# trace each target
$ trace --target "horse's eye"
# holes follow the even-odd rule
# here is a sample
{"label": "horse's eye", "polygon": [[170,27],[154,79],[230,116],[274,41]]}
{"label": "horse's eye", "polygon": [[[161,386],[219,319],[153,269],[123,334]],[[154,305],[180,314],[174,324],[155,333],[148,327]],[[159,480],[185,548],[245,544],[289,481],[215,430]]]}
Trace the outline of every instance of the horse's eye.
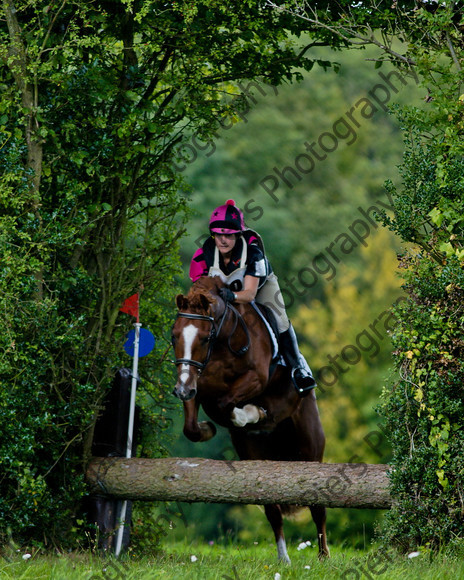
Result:
{"label": "horse's eye", "polygon": [[171,335],[171,343],[173,347],[174,347],[177,340],[175,336],[173,335]]}
{"label": "horse's eye", "polygon": [[208,336],[203,338],[202,338],[201,342],[203,346],[204,345],[208,344],[208,343],[210,339],[210,337]]}

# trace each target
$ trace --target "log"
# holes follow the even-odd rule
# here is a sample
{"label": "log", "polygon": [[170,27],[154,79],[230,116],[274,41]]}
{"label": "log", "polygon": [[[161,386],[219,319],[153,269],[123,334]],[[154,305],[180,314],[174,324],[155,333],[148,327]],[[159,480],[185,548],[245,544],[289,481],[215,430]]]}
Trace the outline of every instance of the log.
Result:
{"label": "log", "polygon": [[132,500],[254,504],[269,504],[276,503],[289,505],[387,509],[391,507],[392,501],[388,489],[388,466],[359,463],[332,464],[311,462],[245,461],[227,461],[198,458],[155,458],[92,458],[88,466],[86,477],[93,494]]}

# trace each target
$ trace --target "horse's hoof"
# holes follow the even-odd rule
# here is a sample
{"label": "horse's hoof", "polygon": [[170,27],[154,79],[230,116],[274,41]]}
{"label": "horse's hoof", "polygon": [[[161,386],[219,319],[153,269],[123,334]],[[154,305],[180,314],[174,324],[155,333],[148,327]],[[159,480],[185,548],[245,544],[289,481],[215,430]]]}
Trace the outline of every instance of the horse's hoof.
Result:
{"label": "horse's hoof", "polygon": [[318,554],[318,560],[322,562],[330,558],[330,553],[329,548],[321,550]]}
{"label": "horse's hoof", "polygon": [[203,421],[198,424],[200,428],[201,434],[200,442],[206,441],[210,439],[215,436],[217,430],[214,424],[208,421]]}
{"label": "horse's hoof", "polygon": [[259,418],[260,421],[266,419],[267,417],[267,412],[264,408],[260,407],[258,408]]}

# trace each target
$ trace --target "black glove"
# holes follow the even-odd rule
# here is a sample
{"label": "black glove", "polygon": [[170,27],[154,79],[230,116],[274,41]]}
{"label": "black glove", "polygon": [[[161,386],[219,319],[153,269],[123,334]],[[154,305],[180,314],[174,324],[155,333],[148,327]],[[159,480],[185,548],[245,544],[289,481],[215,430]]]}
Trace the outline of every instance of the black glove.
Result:
{"label": "black glove", "polygon": [[226,302],[230,302],[231,303],[235,301],[235,294],[228,288],[224,287],[219,289],[219,294],[222,299]]}

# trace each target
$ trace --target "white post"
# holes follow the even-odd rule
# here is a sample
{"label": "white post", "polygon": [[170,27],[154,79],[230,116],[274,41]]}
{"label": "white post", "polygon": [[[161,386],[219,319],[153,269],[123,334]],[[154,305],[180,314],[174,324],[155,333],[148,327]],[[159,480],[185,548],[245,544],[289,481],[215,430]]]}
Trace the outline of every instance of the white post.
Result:
{"label": "white post", "polygon": [[[128,426],[126,452],[126,458],[131,458],[132,454],[132,450],[135,410],[135,403],[137,384],[139,349],[139,342],[141,323],[137,322],[134,325],[135,329],[134,350],[134,357],[132,374],[131,391]],[[121,551],[125,524],[127,507],[127,500],[124,499],[119,519],[119,525],[115,550],[115,556],[118,557]]]}

